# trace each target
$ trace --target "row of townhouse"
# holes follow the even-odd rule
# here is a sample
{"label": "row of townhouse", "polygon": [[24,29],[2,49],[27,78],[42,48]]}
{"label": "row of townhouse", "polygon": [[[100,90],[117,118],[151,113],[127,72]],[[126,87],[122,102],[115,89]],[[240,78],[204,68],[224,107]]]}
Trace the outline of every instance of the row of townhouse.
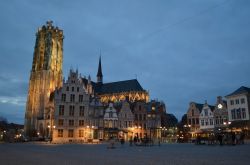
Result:
{"label": "row of townhouse", "polygon": [[83,142],[97,140],[105,140],[112,137],[117,138],[123,138],[127,140],[134,137],[141,138],[147,137],[154,138],[159,138],[161,135],[161,118],[162,114],[166,114],[165,106],[163,102],[154,101],[146,102],[141,101],[131,102],[127,100],[116,102],[111,102],[107,104],[100,101],[100,99],[89,94],[83,83],[76,72],[71,71],[67,81],[63,82],[63,86],[54,92],[54,112],[50,122],[47,123],[49,129],[47,134],[52,138],[53,142],[57,143],[76,142]]}
{"label": "row of townhouse", "polygon": [[222,131],[229,128],[241,131],[244,129],[247,133],[250,125],[249,115],[250,105],[250,88],[242,86],[238,89],[225,97],[226,100],[223,100],[221,96],[217,97],[217,101],[215,105],[210,105],[206,102],[203,104],[192,102],[189,105],[187,113],[187,123],[189,130],[192,135],[192,137],[196,137],[198,133],[205,132],[214,132],[214,133]]}

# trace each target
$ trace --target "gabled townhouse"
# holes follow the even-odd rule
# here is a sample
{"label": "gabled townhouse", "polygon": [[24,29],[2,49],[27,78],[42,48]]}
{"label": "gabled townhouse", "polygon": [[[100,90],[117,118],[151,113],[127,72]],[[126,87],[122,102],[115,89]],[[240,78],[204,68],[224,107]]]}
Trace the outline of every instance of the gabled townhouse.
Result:
{"label": "gabled townhouse", "polygon": [[215,105],[214,114],[214,120],[215,132],[219,132],[226,128],[226,123],[228,122],[228,118],[227,103],[225,100],[223,100],[221,96],[218,96],[217,99],[217,101]]}
{"label": "gabled townhouse", "polygon": [[205,104],[204,104],[201,112],[199,117],[200,129],[201,130],[204,132],[210,132],[214,130],[214,115],[213,110],[214,112],[214,106],[208,105],[206,101]]}
{"label": "gabled townhouse", "polygon": [[119,136],[118,138],[120,139],[122,138],[127,141],[128,140],[133,137],[133,131],[134,119],[134,115],[131,110],[129,102],[127,100],[123,100],[125,101],[122,101],[122,106],[118,114],[118,120]]}

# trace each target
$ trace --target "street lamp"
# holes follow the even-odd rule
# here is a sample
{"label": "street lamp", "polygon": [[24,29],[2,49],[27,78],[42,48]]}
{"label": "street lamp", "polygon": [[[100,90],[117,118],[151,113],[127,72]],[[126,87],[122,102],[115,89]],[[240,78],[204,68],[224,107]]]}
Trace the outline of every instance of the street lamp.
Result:
{"label": "street lamp", "polygon": [[49,133],[50,143],[52,141],[53,135],[53,129],[57,128],[56,127],[55,125],[51,126],[52,125],[48,125]]}

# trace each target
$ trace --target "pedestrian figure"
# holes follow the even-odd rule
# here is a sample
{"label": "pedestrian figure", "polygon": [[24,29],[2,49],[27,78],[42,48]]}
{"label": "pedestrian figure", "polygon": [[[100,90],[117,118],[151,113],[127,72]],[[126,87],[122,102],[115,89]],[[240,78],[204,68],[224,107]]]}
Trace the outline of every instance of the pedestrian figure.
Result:
{"label": "pedestrian figure", "polygon": [[235,139],[236,137],[234,132],[233,131],[231,136],[232,140],[232,145],[235,145]]}
{"label": "pedestrian figure", "polygon": [[132,136],[131,138],[130,136],[129,143],[131,147],[133,144]]}
{"label": "pedestrian figure", "polygon": [[219,144],[222,146],[223,145],[222,140],[223,138],[221,134],[219,134],[218,137]]}
{"label": "pedestrian figure", "polygon": [[158,139],[158,144],[159,148],[161,146],[161,142],[159,137]]}
{"label": "pedestrian figure", "polygon": [[120,141],[122,148],[125,142],[124,138],[121,138]]}

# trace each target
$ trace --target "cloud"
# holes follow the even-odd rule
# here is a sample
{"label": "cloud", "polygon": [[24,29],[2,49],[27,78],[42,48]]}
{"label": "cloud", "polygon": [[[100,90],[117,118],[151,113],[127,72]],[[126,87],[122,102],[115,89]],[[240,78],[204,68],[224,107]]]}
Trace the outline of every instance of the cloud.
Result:
{"label": "cloud", "polygon": [[24,106],[26,103],[26,97],[6,97],[0,96],[0,103],[7,104],[12,104],[18,106]]}

